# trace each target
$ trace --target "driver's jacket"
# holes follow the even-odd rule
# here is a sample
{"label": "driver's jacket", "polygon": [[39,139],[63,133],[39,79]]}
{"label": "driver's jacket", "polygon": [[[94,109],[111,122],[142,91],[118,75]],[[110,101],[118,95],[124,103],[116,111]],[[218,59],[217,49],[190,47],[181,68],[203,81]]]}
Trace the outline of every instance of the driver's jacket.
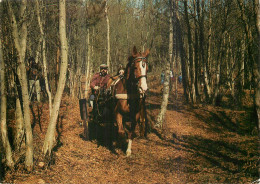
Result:
{"label": "driver's jacket", "polygon": [[108,74],[104,76],[101,76],[99,72],[95,74],[94,73],[94,77],[93,75],[91,82],[90,83],[91,90],[92,89],[96,86],[100,86],[98,87],[102,88],[106,87],[107,83],[111,76]]}

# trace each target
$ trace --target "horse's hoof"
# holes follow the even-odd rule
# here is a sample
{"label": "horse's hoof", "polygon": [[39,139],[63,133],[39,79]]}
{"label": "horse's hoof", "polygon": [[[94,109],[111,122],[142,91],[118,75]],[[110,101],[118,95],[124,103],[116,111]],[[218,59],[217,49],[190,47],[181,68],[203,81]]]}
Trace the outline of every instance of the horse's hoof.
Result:
{"label": "horse's hoof", "polygon": [[126,151],[126,157],[130,157],[131,155],[131,151]]}

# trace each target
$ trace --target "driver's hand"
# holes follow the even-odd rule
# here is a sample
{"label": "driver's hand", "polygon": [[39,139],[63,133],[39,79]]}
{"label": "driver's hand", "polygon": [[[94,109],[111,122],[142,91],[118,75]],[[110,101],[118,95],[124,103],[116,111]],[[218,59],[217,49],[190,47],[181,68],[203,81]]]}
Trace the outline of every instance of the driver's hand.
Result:
{"label": "driver's hand", "polygon": [[99,88],[99,86],[95,86],[94,89],[94,90],[98,90]]}

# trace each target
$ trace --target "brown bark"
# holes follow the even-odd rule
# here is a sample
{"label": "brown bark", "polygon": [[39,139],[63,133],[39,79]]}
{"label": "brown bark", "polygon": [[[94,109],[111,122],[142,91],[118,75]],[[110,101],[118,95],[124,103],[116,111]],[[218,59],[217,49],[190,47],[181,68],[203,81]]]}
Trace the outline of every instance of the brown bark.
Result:
{"label": "brown bark", "polygon": [[256,110],[258,118],[258,131],[260,131],[260,62],[259,64],[260,56],[260,24],[260,15],[259,4],[260,6],[259,0],[255,0],[255,6],[256,16],[257,20],[256,21],[258,33],[258,61],[255,65],[254,69],[256,77],[256,91],[255,98]]}
{"label": "brown bark", "polygon": [[189,22],[188,9],[188,5],[187,0],[184,0],[184,10],[185,22],[187,26],[187,30],[188,44],[188,57],[190,69],[190,75],[191,89],[190,93],[192,98],[192,102],[195,103],[196,103],[195,83],[195,71],[194,66],[193,51],[192,44],[191,27]]}
{"label": "brown bark", "polygon": [[[176,27],[177,25],[178,29],[176,29],[176,42],[178,50],[179,56],[180,54],[181,66],[182,84],[183,86],[185,99],[187,103],[188,102],[190,101],[189,91],[189,87],[188,83],[189,79],[188,69],[186,60],[184,47],[183,34],[183,30],[181,29],[181,25],[179,15],[177,10],[176,15]],[[177,82],[177,77],[176,80]]]}

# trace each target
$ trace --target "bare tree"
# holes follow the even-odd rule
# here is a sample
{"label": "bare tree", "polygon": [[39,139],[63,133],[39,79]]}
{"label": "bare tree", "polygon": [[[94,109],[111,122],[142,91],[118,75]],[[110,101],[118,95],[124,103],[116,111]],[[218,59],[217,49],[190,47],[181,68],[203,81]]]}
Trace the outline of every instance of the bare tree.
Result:
{"label": "bare tree", "polygon": [[169,61],[167,61],[166,66],[165,75],[165,79],[163,87],[163,97],[159,114],[157,117],[156,126],[160,128],[163,128],[164,125],[163,122],[164,121],[168,103],[170,88],[170,63],[172,63],[173,55],[173,36],[174,38],[173,31],[173,0],[170,0],[169,2],[170,8],[169,23]]}
{"label": "bare tree", "polygon": [[51,154],[52,150],[54,146],[56,125],[59,112],[60,105],[63,92],[65,86],[67,70],[68,66],[68,47],[66,33],[66,0],[59,0],[59,32],[61,47],[61,64],[60,68],[59,79],[57,89],[57,91],[54,98],[54,101],[52,109],[52,113],[50,119],[50,120],[45,138],[43,147],[43,151],[44,155]]}
{"label": "bare tree", "polygon": [[87,98],[89,85],[90,78],[91,72],[90,73],[91,69],[91,66],[90,68],[91,62],[91,51],[90,36],[90,30],[91,29],[87,28],[87,32],[86,41],[87,47],[86,62],[86,69],[85,74],[86,72],[85,86],[84,93],[84,97]]}
{"label": "bare tree", "polygon": [[184,0],[185,16],[185,22],[187,26],[188,45],[188,59],[190,68],[191,84],[191,90],[192,102],[195,103],[196,103],[196,99],[195,84],[195,74],[194,63],[193,54],[192,41],[191,28],[189,20],[188,11],[188,4],[187,0]]}
{"label": "bare tree", "polygon": [[[26,0],[22,0],[21,2],[19,18],[18,24],[10,1],[8,1],[8,9],[11,21],[12,31],[14,41],[16,50],[17,50],[18,56],[18,77],[21,85],[23,105],[23,113],[25,125],[26,137],[26,154],[25,165],[27,170],[30,171],[33,169],[33,138],[31,124],[30,112],[29,103],[28,85],[27,78],[25,63],[25,59],[26,45],[27,35],[26,10],[27,2]],[[18,25],[22,25],[19,29]]]}
{"label": "bare tree", "polygon": [[16,151],[20,150],[21,147],[23,142],[24,142],[24,120],[22,112],[21,103],[19,98],[16,98],[16,112],[15,110],[16,126],[15,137],[14,141],[15,149]]}
{"label": "bare tree", "polygon": [[206,96],[207,100],[209,101],[211,97],[211,91],[212,91],[210,87],[208,74],[209,72],[209,64],[211,60],[211,56],[212,34],[212,0],[210,0],[209,3],[209,23],[208,28],[209,26],[208,36],[207,53],[207,60],[204,60],[203,65],[203,72],[204,86],[205,84],[204,89]]}
{"label": "bare tree", "polygon": [[0,113],[1,121],[1,127],[0,125],[1,131],[1,135],[4,152],[6,159],[6,166],[12,169],[14,167],[14,163],[12,157],[12,152],[10,144],[8,137],[8,134],[6,120],[7,102],[6,94],[5,77],[5,65],[3,57],[2,44],[2,39],[0,39],[0,70],[1,92],[0,90],[1,98],[1,115]]}
{"label": "bare tree", "polygon": [[255,100],[256,108],[258,119],[258,129],[260,132],[260,62],[259,64],[260,56],[260,24],[260,4],[259,0],[255,0],[255,4],[256,18],[257,18],[256,23],[258,34],[258,62],[255,63],[255,68],[256,82],[256,95]]}
{"label": "bare tree", "polygon": [[111,53],[110,48],[110,25],[108,13],[108,3],[106,0],[105,12],[106,16],[107,30],[107,65],[109,69],[110,67],[110,51]]}
{"label": "bare tree", "polygon": [[36,0],[36,10],[38,23],[40,30],[41,35],[40,42],[42,42],[42,53],[43,65],[43,69],[45,84],[46,90],[48,95],[49,103],[49,114],[51,117],[52,109],[52,95],[50,90],[49,87],[48,73],[47,69],[46,52],[46,41],[43,29],[43,25],[40,14],[40,9],[39,2],[40,1]]}

